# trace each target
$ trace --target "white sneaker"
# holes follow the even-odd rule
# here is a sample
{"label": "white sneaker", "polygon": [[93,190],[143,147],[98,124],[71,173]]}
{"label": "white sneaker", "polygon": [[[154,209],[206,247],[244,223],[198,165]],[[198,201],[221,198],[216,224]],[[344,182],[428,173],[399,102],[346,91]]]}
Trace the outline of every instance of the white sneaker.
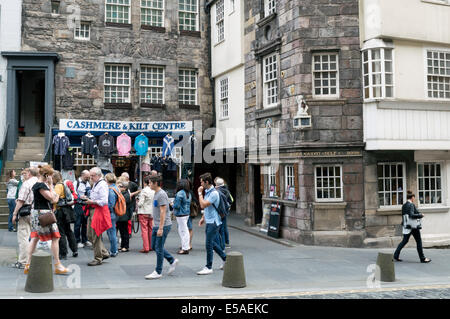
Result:
{"label": "white sneaker", "polygon": [[225,261],[222,261],[221,265],[220,265],[219,269],[222,270],[224,269]]}
{"label": "white sneaker", "polygon": [[225,249],[231,249],[231,245],[230,244],[226,244],[225,247]]}
{"label": "white sneaker", "polygon": [[84,244],[82,243],[78,243],[77,247],[80,248],[84,248]]}
{"label": "white sneaker", "polygon": [[213,273],[213,270],[206,267],[206,266],[200,271],[196,273],[199,275],[208,275]]}
{"label": "white sneaker", "polygon": [[163,276],[162,275],[157,273],[156,270],[154,271],[149,275],[145,276],[145,279],[159,279]]}
{"label": "white sneaker", "polygon": [[86,241],[85,246],[88,247],[92,247],[92,243],[88,241]]}
{"label": "white sneaker", "polygon": [[167,273],[169,275],[174,271],[179,261],[178,259],[175,259],[173,263],[171,264],[170,265],[169,269]]}

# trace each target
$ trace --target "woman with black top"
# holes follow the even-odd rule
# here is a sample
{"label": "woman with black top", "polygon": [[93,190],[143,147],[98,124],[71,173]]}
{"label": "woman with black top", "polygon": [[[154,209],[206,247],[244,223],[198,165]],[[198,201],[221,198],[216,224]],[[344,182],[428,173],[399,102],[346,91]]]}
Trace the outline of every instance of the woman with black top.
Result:
{"label": "woman with black top", "polygon": [[34,199],[34,203],[31,212],[31,241],[29,246],[28,261],[25,267],[24,273],[27,274],[29,269],[32,254],[34,253],[38,241],[52,241],[51,249],[52,251],[55,263],[55,274],[68,274],[69,270],[62,265],[59,258],[59,240],[61,236],[56,223],[43,227],[39,225],[39,215],[49,212],[53,212],[52,205],[58,202],[59,197],[54,190],[52,174],[53,175],[54,171],[51,166],[46,165],[42,167],[39,167],[39,178],[35,185],[32,188]]}
{"label": "woman with black top", "polygon": [[133,213],[132,211],[131,198],[130,193],[128,189],[128,183],[124,181],[119,181],[117,184],[118,187],[125,199],[126,203],[126,214],[117,218],[117,227],[120,233],[121,241],[121,247],[118,252],[129,252],[129,241],[128,222],[131,218]]}

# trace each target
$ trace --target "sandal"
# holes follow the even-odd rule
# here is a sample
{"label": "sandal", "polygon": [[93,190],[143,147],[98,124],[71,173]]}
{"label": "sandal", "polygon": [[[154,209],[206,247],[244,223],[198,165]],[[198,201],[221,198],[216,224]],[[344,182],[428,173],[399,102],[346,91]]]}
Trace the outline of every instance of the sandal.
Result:
{"label": "sandal", "polygon": [[63,275],[71,273],[69,269],[64,267],[61,263],[61,262],[55,264],[55,274],[59,274]]}
{"label": "sandal", "polygon": [[29,270],[30,264],[26,264],[24,270],[24,274],[28,274]]}

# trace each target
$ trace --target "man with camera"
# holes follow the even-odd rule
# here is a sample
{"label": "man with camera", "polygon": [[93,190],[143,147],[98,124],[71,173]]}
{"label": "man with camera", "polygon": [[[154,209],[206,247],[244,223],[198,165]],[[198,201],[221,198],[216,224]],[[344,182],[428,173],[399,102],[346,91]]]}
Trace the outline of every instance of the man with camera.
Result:
{"label": "man with camera", "polygon": [[74,227],[74,231],[76,240],[78,245],[78,248],[82,248],[86,246],[92,246],[92,244],[88,241],[87,236],[87,218],[84,210],[85,202],[81,197],[85,196],[89,197],[91,188],[90,183],[89,185],[90,174],[88,170],[84,170],[78,180],[76,187],[76,191],[78,195],[78,199],[75,204],[74,208],[76,215],[76,219]]}

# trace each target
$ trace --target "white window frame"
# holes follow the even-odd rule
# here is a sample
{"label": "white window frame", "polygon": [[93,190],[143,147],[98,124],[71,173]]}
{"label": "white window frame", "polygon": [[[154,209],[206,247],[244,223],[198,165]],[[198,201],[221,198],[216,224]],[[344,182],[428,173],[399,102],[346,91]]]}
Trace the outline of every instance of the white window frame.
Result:
{"label": "white window frame", "polygon": [[[131,103],[131,65],[125,64],[124,64],[105,63],[104,68],[104,102],[107,103]],[[126,81],[126,77],[117,77],[116,79],[116,83],[107,83],[107,78],[106,74],[107,70],[107,67],[124,67],[128,68],[128,81],[129,81],[128,85],[118,83],[121,79],[123,83],[124,81],[125,79]],[[127,87],[128,89],[128,99],[123,99],[123,101],[111,101],[107,101],[106,94],[106,88],[107,86],[112,87]],[[110,77],[111,80],[114,79],[111,75]],[[118,73],[119,69],[114,72]],[[124,76],[124,71],[123,74]],[[117,100],[117,96],[116,99]]]}
{"label": "white window frame", "polygon": [[[106,0],[105,3],[105,22],[115,23],[130,24],[131,22],[131,8],[132,0],[122,0],[128,2],[128,4],[121,4],[117,3],[121,0]],[[110,6],[123,7],[128,8],[128,18],[126,21],[123,19],[119,19],[119,17],[114,18],[112,17],[111,16],[110,20],[116,20],[114,21],[108,21],[107,12],[108,14],[108,6]],[[113,2],[115,3],[110,3]],[[110,11],[113,12],[115,11]]]}
{"label": "white window frame", "polygon": [[[179,89],[178,96],[178,103],[181,104],[194,105],[198,105],[198,71],[195,69],[184,68],[180,68],[178,72],[178,91]],[[187,72],[185,71],[193,72],[194,73],[195,81],[194,83],[195,87],[193,88],[191,87],[181,86],[180,80],[180,76],[181,76],[180,72]],[[184,99],[180,101],[180,97],[182,90],[194,90],[195,92],[195,102],[194,104],[190,103],[186,103]]]}
{"label": "white window frame", "polygon": [[225,41],[225,28],[224,30],[225,7],[224,0],[218,0],[216,3],[215,18],[216,22],[215,26],[216,28],[216,44],[220,43],[224,41]]}
{"label": "white window frame", "polygon": [[450,6],[450,0],[420,0],[423,2],[432,4],[436,4],[441,5]]}
{"label": "white window frame", "polygon": [[94,156],[85,154],[82,153],[82,148],[80,147],[72,147],[74,151],[75,156],[74,161],[74,166],[96,166],[96,162],[94,158]]}
{"label": "white window frame", "polygon": [[[375,47],[363,50],[361,59],[362,61],[363,89],[363,94],[364,100],[385,99],[391,99],[395,98],[395,92],[394,65],[395,67],[394,58],[394,49],[390,47]],[[373,63],[377,62],[381,63],[380,64],[380,71],[376,73],[381,79],[381,84],[374,85],[373,77],[375,76],[373,69]],[[380,58],[374,61],[373,54],[373,50],[380,50]],[[374,96],[373,90],[378,86],[381,90],[381,96]],[[386,60],[386,50],[391,50],[391,60]],[[389,72],[386,71],[386,63],[391,63],[391,71]],[[390,87],[392,91],[391,96],[387,96],[387,87]],[[391,84],[387,84],[386,80],[388,75],[392,76],[391,77]],[[366,63],[368,73],[365,73],[365,67]],[[370,90],[369,91],[369,95],[366,94],[366,89]],[[367,60],[365,60],[365,55],[367,52]]]}
{"label": "white window frame", "polygon": [[[312,54],[312,59],[311,65],[312,69],[312,93],[313,97],[318,98],[339,98],[340,94],[339,93],[340,89],[339,88],[339,56],[338,52],[320,52]],[[326,80],[329,82],[332,80],[331,75],[325,80],[322,76],[323,73],[330,73],[332,72],[336,72],[336,79],[335,77],[336,85],[332,86],[330,82],[325,88],[331,92],[332,87],[336,89],[336,94],[327,93],[329,94],[316,94],[316,86],[315,82],[316,80],[315,73],[321,73],[320,82],[321,80],[321,93],[324,88],[323,81]],[[322,69],[323,63],[323,56],[328,56],[327,67],[331,65],[330,57],[335,55],[336,59],[335,63],[336,65],[336,69],[330,70],[330,67],[326,70],[321,69],[319,70],[315,70],[315,57],[320,57],[320,66]]]}
{"label": "white window frame", "polygon": [[[278,56],[276,52],[263,57],[262,69],[263,85],[263,108],[269,108],[277,106],[279,103],[279,73]],[[272,58],[271,64],[275,66],[275,70],[268,71],[269,74],[274,74],[275,77],[272,76],[268,79],[266,71],[267,65],[267,61]],[[274,89],[276,92],[276,94],[271,93],[269,97],[269,93],[269,92]],[[269,98],[272,99],[277,99],[274,101],[268,101]],[[272,88],[271,85],[276,85]]]}
{"label": "white window frame", "polygon": [[[391,167],[395,165],[397,172],[398,170],[398,165],[402,165],[402,178],[403,190],[402,188],[403,196],[403,203],[405,203],[407,199],[406,198],[407,189],[406,168],[406,162],[378,162],[377,165],[377,189],[379,183],[380,177],[378,174],[378,166],[383,164],[383,177],[380,178],[383,180],[383,187],[385,187],[385,180],[388,179],[390,180],[390,188],[392,188],[392,177],[387,178],[385,175],[385,171],[384,166],[389,165],[389,172],[390,176],[392,171]],[[397,193],[398,196],[399,191],[381,191],[379,188],[377,191],[377,202],[380,208],[392,208],[396,209],[402,207],[402,204],[386,205],[380,205],[380,194],[383,193],[383,202],[385,202],[385,193]],[[398,177],[395,178],[399,179]],[[398,184],[397,187],[398,190]]]}
{"label": "white window frame", "polygon": [[288,164],[284,166],[284,188],[286,193],[288,190],[287,186],[291,186],[295,187],[295,173],[294,164]]}
{"label": "white window frame", "polygon": [[219,104],[220,108],[219,112],[220,118],[220,120],[224,120],[229,119],[229,93],[228,95],[229,89],[229,81],[228,77],[226,77],[219,80],[219,96],[220,102]]}
{"label": "white window frame", "polygon": [[[441,75],[429,74],[428,59],[428,52],[436,53],[440,54],[444,54],[445,58],[450,54],[450,50],[447,48],[435,48],[429,47],[424,49],[424,57],[425,79],[425,97],[427,100],[438,101],[450,101],[450,74]],[[444,93],[444,97],[429,97],[429,77],[437,77],[444,79],[443,87]],[[450,60],[444,60],[445,64],[447,65],[444,67],[450,69]],[[446,91],[445,91],[447,87],[449,97],[445,97]]]}
{"label": "white window frame", "polygon": [[[180,7],[180,1],[192,1],[190,0],[178,0],[178,26],[180,31],[199,31],[199,0],[192,0],[196,2],[196,6],[197,10],[194,12],[195,11],[181,10]],[[186,28],[182,28],[182,26],[187,26],[184,24],[180,23],[180,13],[192,15],[196,16],[195,17],[195,30],[187,29]]]}
{"label": "white window frame", "polygon": [[236,6],[235,0],[229,0],[230,6],[230,11],[229,15],[233,14],[235,11],[235,4]]}
{"label": "white window frame", "polygon": [[[140,92],[139,97],[140,103],[163,104],[165,104],[165,69],[163,66],[151,65],[141,65],[140,72]],[[152,83],[148,84],[148,78],[147,78],[147,83],[143,84],[143,74],[150,74],[152,77],[154,74],[152,70],[157,69],[162,71],[162,84],[156,84]],[[149,94],[144,92],[148,89],[151,91],[157,90],[157,91],[161,91],[162,96],[160,101],[154,101],[159,99],[158,98],[154,99],[153,96],[154,92],[150,92],[152,97],[148,100],[145,96],[144,98],[142,93]],[[159,78],[155,80],[159,82]],[[160,92],[156,92],[157,95]]]}
{"label": "white window frame", "polygon": [[[431,207],[438,206],[444,206],[444,187],[445,183],[444,179],[443,168],[445,168],[445,163],[441,161],[426,161],[422,162],[418,162],[417,165],[417,199],[421,206]],[[441,203],[422,203],[420,200],[422,191],[425,195],[427,191],[431,193],[431,192],[435,192],[437,196],[437,192],[441,193]],[[420,177],[419,172],[419,165],[435,165],[435,175],[427,177]],[[435,179],[435,184],[436,188],[435,190],[425,190],[425,181],[423,182],[424,188],[423,190],[420,189],[420,179],[424,179],[426,178],[430,179]],[[436,171],[436,166],[439,165],[440,169],[440,176],[437,176]],[[437,178],[441,179],[440,180],[440,188],[437,188]],[[423,167],[425,173],[425,166],[424,168]]]}
{"label": "white window frame", "polygon": [[272,165],[268,165],[268,190],[267,194],[271,193],[270,192],[270,187],[271,185],[275,185],[274,195],[278,194],[277,193],[277,188],[280,187],[280,186],[276,184],[276,171],[274,166]]}
{"label": "white window frame", "polygon": [[154,157],[152,156],[157,156],[158,154],[162,154],[162,149],[164,148],[160,147],[154,147],[152,146],[148,148],[150,158]]}
{"label": "white window frame", "polygon": [[[344,192],[343,183],[343,168],[341,164],[322,164],[314,166],[314,181],[315,193],[314,197],[316,202],[343,202],[343,190]],[[323,191],[326,188],[329,193],[329,189],[334,189],[334,195],[335,197],[331,198],[318,198],[318,191],[321,190]],[[328,174],[325,178],[323,175],[323,167],[328,169],[333,168],[333,177]],[[339,168],[340,176],[335,176],[335,168]],[[328,186],[326,187],[323,186],[323,181],[326,177]],[[317,176],[317,168],[321,168],[321,176]],[[333,187],[329,187],[329,181],[332,177],[333,181]],[[318,185],[318,178],[323,179],[320,188]],[[338,189],[340,189],[340,197],[336,197],[336,191]],[[336,178],[339,178],[339,186],[336,185]]]}
{"label": "white window frame", "polygon": [[277,0],[264,0],[264,17],[266,17],[272,14],[277,12]]}
{"label": "white window frame", "polygon": [[[157,0],[161,2],[161,8],[157,7],[155,7],[151,5],[155,0],[140,0],[140,6],[141,10],[140,17],[141,21],[141,25],[144,25],[160,27],[165,27],[165,0]],[[157,17],[157,15],[153,15],[154,11],[160,12],[162,18],[161,25],[157,25],[160,23],[158,22],[154,23],[153,21],[153,17]],[[149,23],[143,18],[151,16],[151,22]],[[142,2],[145,1],[145,3]]]}
{"label": "white window frame", "polygon": [[[78,26],[75,26],[74,31],[74,39],[84,41],[90,41],[91,30],[90,25],[92,25],[88,22],[80,22],[79,28]],[[87,32],[86,30],[82,30],[81,27],[83,25],[88,27]],[[89,33],[87,37],[84,36],[82,38],[80,35],[83,31],[83,34]],[[77,29],[79,34],[77,37]]]}

